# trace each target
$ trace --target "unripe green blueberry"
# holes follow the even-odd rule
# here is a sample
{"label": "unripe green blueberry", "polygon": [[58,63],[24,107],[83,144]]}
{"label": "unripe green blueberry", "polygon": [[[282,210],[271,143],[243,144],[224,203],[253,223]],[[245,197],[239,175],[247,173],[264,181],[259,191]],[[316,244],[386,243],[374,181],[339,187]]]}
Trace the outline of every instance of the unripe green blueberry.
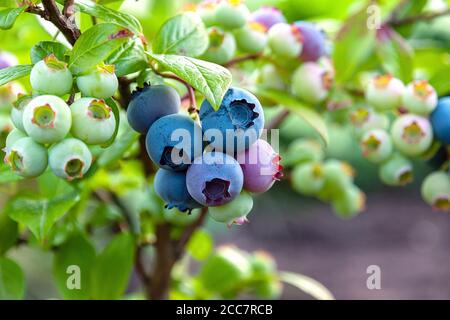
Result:
{"label": "unripe green blueberry", "polygon": [[316,195],[323,188],[325,181],[325,173],[323,165],[320,163],[315,162],[297,165],[292,172],[292,186],[294,190],[302,194],[310,196]]}
{"label": "unripe green blueberry", "polygon": [[424,153],[431,145],[433,141],[433,133],[431,125],[428,119],[420,116],[410,114],[406,114],[397,118],[394,122],[391,129],[391,137],[396,148],[406,155],[413,156],[417,156]]}
{"label": "unripe green blueberry", "polygon": [[221,206],[211,207],[209,209],[209,213],[214,221],[225,223],[229,225],[236,224],[240,225],[248,221],[247,220],[246,217],[253,208],[253,199],[249,193],[245,192],[241,192],[233,201]]}
{"label": "unripe green blueberry", "polygon": [[403,104],[406,109],[412,113],[423,115],[428,115],[436,108],[438,100],[436,90],[425,80],[415,80],[408,84],[405,89],[403,95]]}
{"label": "unripe green blueberry", "polygon": [[276,262],[272,255],[268,252],[259,250],[254,252],[250,258],[251,267],[252,269],[252,273],[254,277],[263,277],[272,274],[276,272],[277,268]]}
{"label": "unripe green blueberry", "polygon": [[389,134],[385,130],[379,129],[374,129],[365,133],[362,138],[360,144],[363,156],[373,163],[380,163],[389,158],[393,151],[393,146],[391,138]]}
{"label": "unripe green blueberry", "polygon": [[163,209],[163,214],[164,220],[178,226],[186,226],[191,224],[196,220],[197,220],[199,215],[200,215],[201,210],[199,209],[195,209],[191,211],[189,215],[187,212],[182,212],[175,208],[170,209],[166,208]]}
{"label": "unripe green blueberry", "polygon": [[18,95],[23,94],[25,93],[25,89],[18,83],[13,81],[8,83],[1,86],[0,87],[0,112],[9,112],[18,96]]}
{"label": "unripe green blueberry", "polygon": [[7,114],[0,113],[0,143],[4,142],[3,141],[4,136],[5,132],[6,134],[10,132],[13,128],[13,125],[10,118]]}
{"label": "unripe green blueberry", "polygon": [[413,167],[411,161],[406,158],[398,153],[395,153],[379,167],[379,176],[382,182],[388,185],[393,186],[402,186],[411,183],[413,179]]}
{"label": "unripe green blueberry", "polygon": [[44,94],[62,96],[70,93],[72,88],[73,78],[71,73],[68,68],[66,63],[58,60],[55,55],[52,54],[35,64],[31,71],[30,78],[30,83],[34,93],[43,95]]}
{"label": "unripe green blueberry", "polygon": [[399,79],[395,78],[390,75],[379,75],[370,80],[367,86],[365,93],[366,98],[368,103],[376,109],[382,111],[393,110],[401,106],[402,98],[403,93],[405,88],[403,83]]}
{"label": "unripe green blueberry", "polygon": [[288,147],[287,151],[283,155],[283,165],[289,166],[302,163],[309,162],[316,162],[320,161],[324,159],[324,152],[322,146],[316,140],[299,138],[293,141]]}
{"label": "unripe green blueberry", "polygon": [[303,45],[302,41],[303,41],[300,30],[294,25],[290,25],[286,23],[277,23],[270,28],[268,34],[268,43],[273,53],[277,56],[284,58],[292,59],[299,58],[302,51]]}
{"label": "unripe green blueberry", "polygon": [[263,88],[281,90],[285,90],[287,86],[285,81],[281,76],[279,70],[272,64],[266,64],[260,68],[256,69],[256,75],[255,80],[258,85]]}
{"label": "unripe green blueberry", "polygon": [[44,172],[48,164],[47,153],[47,149],[41,145],[35,142],[30,137],[24,137],[14,142],[6,151],[5,161],[11,168],[11,170],[24,177],[30,178],[38,176]]}
{"label": "unripe green blueberry", "polygon": [[341,196],[342,190],[344,190],[353,184],[354,175],[355,175],[353,168],[349,164],[345,162],[333,159],[325,161],[324,168],[325,182],[322,189],[318,192],[317,197],[322,200],[325,201],[333,200],[337,197]]}
{"label": "unripe green blueberry", "polygon": [[349,218],[353,217],[357,214],[364,210],[365,206],[365,194],[357,187],[353,185],[349,185],[348,187],[342,190],[339,197],[335,197],[332,202],[332,206],[336,214],[342,218]]}
{"label": "unripe green blueberry", "polygon": [[89,73],[85,75],[79,76],[76,81],[77,85],[81,92],[83,96],[88,97],[93,97],[99,99],[106,99],[112,97],[118,88],[118,80],[115,74],[115,69],[113,65],[108,65],[102,64],[97,66],[94,70]]}
{"label": "unripe green blueberry", "polygon": [[104,100],[100,100],[93,98],[81,98],[73,103],[70,108],[72,116],[72,125],[71,132],[73,136],[81,140],[87,144],[101,144],[106,142],[111,138],[115,131],[116,121],[111,108],[106,104]]}
{"label": "unripe green blueberry", "polygon": [[446,211],[450,211],[450,180],[449,176],[447,172],[440,171],[436,171],[428,175],[423,182],[421,188],[421,193],[424,200],[436,210]]}
{"label": "unripe green blueberry", "polygon": [[80,140],[73,138],[67,138],[49,148],[49,164],[51,169],[56,176],[70,181],[77,179],[82,178],[89,169],[92,162],[92,156],[87,146]]}
{"label": "unripe green blueberry", "polygon": [[274,276],[256,282],[252,287],[254,291],[256,296],[263,299],[278,299],[280,296],[282,292],[282,283]]}
{"label": "unripe green blueberry", "polygon": [[206,51],[201,58],[208,61],[219,64],[223,64],[231,60],[234,56],[236,52],[236,43],[234,38],[232,34],[224,32],[216,27],[211,27],[213,28],[208,29],[209,37],[209,47]]}
{"label": "unripe green blueberry", "polygon": [[11,110],[11,120],[16,128],[22,130],[20,131],[25,131],[23,124],[23,112],[27,104],[32,100],[32,96],[21,94],[19,94],[17,100],[13,103],[13,107]]}
{"label": "unripe green blueberry", "polygon": [[267,44],[268,40],[267,31],[265,26],[259,23],[255,22],[249,22],[243,28],[235,30],[234,33],[235,39],[238,47],[241,51],[252,54],[255,54],[263,51]]}
{"label": "unripe green blueberry", "polygon": [[357,137],[360,137],[366,132],[373,129],[378,129],[387,130],[389,127],[389,119],[387,115],[380,113],[368,108],[358,108],[350,113],[350,119],[353,126],[354,132]]}
{"label": "unripe green blueberry", "polygon": [[220,1],[218,0],[204,0],[196,6],[195,7],[195,11],[201,18],[206,27],[208,27],[212,26],[216,24],[216,10],[217,6]]}
{"label": "unripe green blueberry", "polygon": [[221,0],[217,6],[215,10],[215,20],[217,25],[225,29],[229,30],[236,29],[240,28],[244,26],[250,13],[248,7],[240,0]]}
{"label": "unripe green blueberry", "polygon": [[37,142],[44,144],[57,142],[63,139],[69,132],[72,122],[70,109],[64,100],[56,96],[44,95],[32,99],[26,106],[23,112],[23,126],[27,134]]}
{"label": "unripe green blueberry", "polygon": [[333,79],[333,73],[314,62],[308,62],[301,65],[294,73],[292,77],[292,92],[302,100],[309,103],[315,104],[322,102],[328,95],[332,85]]}
{"label": "unripe green blueberry", "polygon": [[27,136],[25,133],[18,129],[13,129],[8,135],[6,139],[5,144],[6,150],[8,150],[17,140],[27,137]]}

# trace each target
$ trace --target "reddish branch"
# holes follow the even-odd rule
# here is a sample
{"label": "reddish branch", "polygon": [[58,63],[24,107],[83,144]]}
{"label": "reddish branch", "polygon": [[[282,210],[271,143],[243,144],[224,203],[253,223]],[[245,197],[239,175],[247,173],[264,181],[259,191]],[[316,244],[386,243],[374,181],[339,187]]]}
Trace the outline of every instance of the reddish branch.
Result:
{"label": "reddish branch", "polygon": [[259,53],[257,54],[252,54],[239,57],[237,57],[231,60],[224,64],[225,67],[230,67],[236,64],[247,61],[251,60],[255,60],[263,56]]}

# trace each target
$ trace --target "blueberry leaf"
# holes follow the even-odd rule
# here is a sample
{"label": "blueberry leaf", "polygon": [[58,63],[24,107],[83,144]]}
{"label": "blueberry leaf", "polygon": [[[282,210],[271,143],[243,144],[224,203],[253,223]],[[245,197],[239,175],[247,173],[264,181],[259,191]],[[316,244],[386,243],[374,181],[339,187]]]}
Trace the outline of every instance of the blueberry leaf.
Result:
{"label": "blueberry leaf", "polygon": [[105,143],[101,146],[104,148],[105,148],[111,145],[114,141],[117,135],[120,123],[120,116],[119,109],[117,105],[112,98],[106,99],[106,103],[112,110],[115,120],[116,123],[114,132],[110,139]]}
{"label": "blueberry leaf", "polygon": [[130,128],[129,130],[118,136],[114,143],[110,145],[110,147],[105,150],[99,157],[97,162],[100,167],[105,167],[116,162],[118,160],[122,158],[123,156],[139,138],[139,134]]}
{"label": "blueberry leaf", "polygon": [[35,64],[41,60],[43,60],[47,55],[53,54],[61,61],[66,61],[68,57],[65,55],[68,53],[69,49],[62,44],[58,42],[52,41],[41,41],[32,47],[30,53],[30,57],[33,64]]}
{"label": "blueberry leaf", "polygon": [[304,104],[297,99],[282,91],[270,89],[257,89],[257,96],[259,96],[277,103],[282,106],[289,110],[294,114],[298,115],[310,125],[320,136],[327,146],[329,142],[329,137],[327,128],[324,120],[321,115],[314,110],[310,107]]}
{"label": "blueberry leaf", "polygon": [[232,78],[231,73],[225,68],[216,64],[189,57],[174,55],[164,55],[148,53],[148,54],[154,61],[158,63],[158,67],[173,73],[188,83],[199,92],[203,94],[213,107],[214,109],[218,109],[225,94],[231,84]]}
{"label": "blueberry leaf", "polygon": [[124,44],[118,49],[107,59],[107,64],[115,64],[115,72],[118,77],[124,76],[136,72],[138,72],[144,69],[148,66],[147,57],[144,50],[143,46],[135,40],[130,40]]}
{"label": "blueberry leaf", "polygon": [[0,300],[23,299],[25,292],[25,280],[23,271],[17,263],[10,259],[5,257],[0,257]]}
{"label": "blueberry leaf", "polygon": [[14,66],[6,68],[0,70],[0,86],[1,86],[11,81],[19,79],[28,75],[29,75],[33,66],[31,65],[16,65],[18,66]]}
{"label": "blueberry leaf", "polygon": [[201,261],[206,259],[211,253],[213,249],[213,241],[212,237],[209,233],[204,230],[200,229],[195,232],[187,244],[187,250],[190,255],[195,259]]}
{"label": "blueberry leaf", "polygon": [[164,23],[153,41],[153,52],[159,54],[174,54],[195,57],[204,53],[208,47],[209,43],[209,39],[208,34],[202,21],[199,16],[193,13],[186,13],[175,16]]}
{"label": "blueberry leaf", "polygon": [[69,63],[69,67],[73,74],[78,75],[91,69],[103,61],[109,56],[132,36],[132,34],[129,30],[115,24],[109,23],[104,23],[96,25],[84,32],[76,42],[73,48]]}
{"label": "blueberry leaf", "polygon": [[17,8],[11,8],[5,9],[0,11],[0,29],[7,30],[12,28],[18,16],[22,13],[23,13],[26,8],[27,7],[21,7]]}

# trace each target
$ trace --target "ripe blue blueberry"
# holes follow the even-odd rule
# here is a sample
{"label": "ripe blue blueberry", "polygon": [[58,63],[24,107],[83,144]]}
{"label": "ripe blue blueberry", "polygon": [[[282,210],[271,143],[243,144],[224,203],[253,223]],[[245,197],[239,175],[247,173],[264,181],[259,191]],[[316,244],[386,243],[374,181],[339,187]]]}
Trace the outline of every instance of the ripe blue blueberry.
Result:
{"label": "ripe blue blueberry", "polygon": [[315,62],[321,57],[325,55],[326,51],[326,41],[324,33],[320,30],[313,24],[309,22],[300,21],[293,23],[300,31],[301,35],[303,39],[303,46],[300,57],[302,61],[306,62],[311,61]]}
{"label": "ripe blue blueberry", "polygon": [[34,93],[61,96],[69,94],[72,88],[73,80],[72,75],[68,68],[66,63],[57,59],[54,55],[52,54],[35,64],[31,71],[30,78],[30,83]]}
{"label": "ripe blue blueberry", "polygon": [[201,207],[202,206],[192,198],[187,189],[186,182],[186,172],[177,172],[163,169],[159,169],[155,176],[154,185],[155,191],[166,203],[166,208],[171,209],[176,208],[180,211],[191,211],[192,209]]}
{"label": "ripe blue blueberry", "polygon": [[267,28],[265,29],[269,29],[274,25],[278,23],[285,22],[286,22],[286,20],[284,16],[280,10],[274,7],[273,7],[264,6],[251,13],[249,20],[255,22],[259,23],[265,26]]}
{"label": "ripe blue blueberry", "polygon": [[112,109],[106,104],[104,100],[100,100],[93,98],[81,98],[73,103],[70,108],[72,116],[72,124],[71,133],[77,138],[88,144],[101,144],[107,142],[112,136],[115,130],[116,122]]}
{"label": "ripe blue blueberry", "polygon": [[115,74],[115,69],[114,65],[108,65],[102,64],[97,66],[94,70],[87,74],[79,76],[76,81],[77,85],[81,92],[83,96],[88,97],[92,97],[100,99],[106,99],[112,97],[118,88],[118,80]]}
{"label": "ripe blue blueberry", "polygon": [[143,134],[147,133],[151,125],[158,119],[166,115],[178,113],[181,103],[180,98],[176,90],[171,87],[163,85],[154,85],[152,86],[146,85],[142,88],[139,88],[132,93],[132,97],[127,109],[127,114],[128,122],[134,130]]}
{"label": "ripe blue blueberry", "polygon": [[23,126],[27,134],[37,142],[44,144],[57,142],[63,139],[68,133],[72,124],[71,111],[66,102],[57,96],[43,95],[35,98],[28,102],[23,113]]}
{"label": "ripe blue blueberry", "polygon": [[155,121],[150,128],[146,137],[146,145],[147,151],[151,159],[161,168],[177,171],[186,170],[195,157],[201,155],[202,151],[202,133],[199,125],[187,116],[176,114],[165,116]]}
{"label": "ripe blue blueberry", "polygon": [[211,146],[218,150],[225,151],[230,154],[247,149],[260,137],[264,126],[264,116],[262,107],[258,99],[251,93],[243,89],[233,87],[227,91],[218,110],[214,110],[210,103],[206,100],[202,103],[200,111],[200,118],[205,139],[209,141]]}
{"label": "ripe blue blueberry", "polygon": [[436,139],[448,145],[450,144],[450,121],[447,119],[450,119],[450,97],[444,97],[439,100],[437,106],[430,116],[430,119]]}
{"label": "ripe blue blueberry", "polygon": [[36,177],[42,174],[47,167],[48,162],[47,155],[47,149],[41,145],[35,142],[30,137],[24,137],[14,142],[11,146],[6,149],[5,163],[9,165],[13,171],[22,176],[29,178]]}
{"label": "ripe blue blueberry", "polygon": [[209,41],[209,46],[208,48],[201,57],[202,59],[218,64],[224,64],[229,61],[233,58],[236,52],[236,42],[234,36],[230,33],[225,32],[216,27],[212,27],[208,29]]}
{"label": "ripe blue blueberry", "polygon": [[238,162],[230,156],[219,152],[208,152],[201,156],[195,159],[193,163],[188,169],[186,178],[188,191],[196,201],[205,206],[219,206],[230,202],[240,194],[243,186],[243,172]]}
{"label": "ripe blue blueberry", "polygon": [[77,179],[82,178],[89,169],[92,162],[92,156],[87,146],[80,140],[73,138],[67,138],[49,148],[49,164],[51,169],[56,176],[70,181]]}

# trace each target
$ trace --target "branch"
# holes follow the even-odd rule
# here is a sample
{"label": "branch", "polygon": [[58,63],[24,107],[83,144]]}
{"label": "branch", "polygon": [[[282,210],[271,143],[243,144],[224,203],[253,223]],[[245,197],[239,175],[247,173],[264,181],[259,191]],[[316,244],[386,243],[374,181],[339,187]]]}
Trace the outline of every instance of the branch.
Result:
{"label": "branch", "polygon": [[190,225],[186,227],[177,244],[175,250],[175,259],[178,260],[181,256],[187,243],[196,229],[198,229],[203,223],[205,219],[206,215],[208,211],[207,207],[201,208],[201,212],[198,218]]}
{"label": "branch", "polygon": [[252,54],[235,58],[229,61],[222,66],[229,67],[242,62],[251,60],[255,60],[263,56],[262,55],[261,53],[260,53],[256,53],[258,54]]}
{"label": "branch", "polygon": [[267,125],[265,129],[270,130],[278,128],[287,117],[289,114],[290,113],[288,109],[283,108]]}
{"label": "branch", "polygon": [[446,10],[438,12],[430,13],[424,13],[419,15],[407,17],[402,19],[396,19],[395,17],[388,20],[387,23],[388,24],[392,26],[399,26],[413,23],[421,21],[430,21],[436,18],[450,14],[450,8],[447,8]]}

